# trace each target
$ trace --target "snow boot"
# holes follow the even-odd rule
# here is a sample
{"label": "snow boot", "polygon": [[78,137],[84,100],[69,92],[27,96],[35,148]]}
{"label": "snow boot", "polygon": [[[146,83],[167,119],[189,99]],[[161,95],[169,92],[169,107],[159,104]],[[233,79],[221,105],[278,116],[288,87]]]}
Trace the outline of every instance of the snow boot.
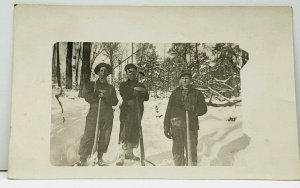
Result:
{"label": "snow boot", "polygon": [[88,164],[86,158],[81,158],[80,156],[80,160],[73,165],[76,166],[88,166]]}
{"label": "snow boot", "polygon": [[133,152],[129,152],[125,154],[125,159],[134,160],[134,161],[138,161],[141,159],[139,157],[134,155]]}
{"label": "snow boot", "polygon": [[102,158],[103,154],[103,153],[99,153],[98,156],[98,160],[97,165],[100,166],[107,166],[107,165],[103,160]]}
{"label": "snow boot", "polygon": [[98,166],[109,166],[101,159],[99,159],[97,163]]}
{"label": "snow boot", "polygon": [[121,155],[120,153],[116,162],[116,165],[119,166],[123,166],[124,165],[125,155],[122,153]]}

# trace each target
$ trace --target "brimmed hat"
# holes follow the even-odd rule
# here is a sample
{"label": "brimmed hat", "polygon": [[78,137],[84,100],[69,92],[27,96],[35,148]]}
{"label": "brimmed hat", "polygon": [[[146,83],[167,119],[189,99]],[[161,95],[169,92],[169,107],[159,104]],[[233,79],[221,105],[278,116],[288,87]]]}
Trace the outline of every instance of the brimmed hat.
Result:
{"label": "brimmed hat", "polygon": [[109,64],[103,63],[101,63],[97,65],[94,70],[94,73],[97,74],[101,67],[105,67],[107,70],[109,75],[110,74],[112,73],[112,68]]}
{"label": "brimmed hat", "polygon": [[182,70],[179,76],[179,79],[184,76],[189,76],[187,77],[192,78],[192,74],[190,70],[186,69],[185,69],[183,70]]}
{"label": "brimmed hat", "polygon": [[129,69],[133,68],[137,70],[137,66],[131,63],[132,64],[127,64],[124,69],[126,71]]}

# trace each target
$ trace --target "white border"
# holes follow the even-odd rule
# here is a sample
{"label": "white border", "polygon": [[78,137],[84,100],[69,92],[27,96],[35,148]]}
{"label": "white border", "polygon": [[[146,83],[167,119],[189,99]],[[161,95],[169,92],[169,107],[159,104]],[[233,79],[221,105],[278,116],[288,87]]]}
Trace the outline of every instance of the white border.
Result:
{"label": "white border", "polygon": [[[299,85],[300,79],[300,34],[300,1],[296,0],[197,0],[164,0],[163,2],[160,0],[144,0],[140,1],[136,0],[127,0],[126,3],[121,0],[53,0],[16,0],[15,3],[20,4],[67,4],[90,5],[94,4],[101,5],[184,5],[189,5],[218,6],[223,5],[227,6],[231,5],[240,6],[247,6],[245,5],[255,6],[264,5],[262,6],[292,5],[294,12],[294,38],[295,66],[296,86]],[[10,118],[11,84],[12,50],[12,36],[13,2],[9,0],[1,0],[0,5],[0,47],[1,51],[0,60],[0,149],[0,170],[4,170],[7,169],[8,143],[9,137]],[[199,185],[199,186],[212,187],[224,185],[226,187],[238,187],[242,186],[247,187],[251,187],[259,185],[263,185],[265,187],[298,187],[300,182],[276,182],[270,181],[266,182],[258,181],[239,181],[232,183],[234,181],[203,181],[199,184],[200,181],[193,181],[188,185]],[[111,180],[104,181],[102,180],[89,182],[88,183],[90,187],[95,187],[99,185],[100,181],[106,185],[122,186],[129,187],[134,182],[136,187],[141,186],[167,186],[168,182],[172,182],[172,186],[182,187],[185,181],[155,180],[136,181],[134,180],[122,180],[122,182]],[[52,185],[63,185],[69,187],[71,187],[74,182],[69,180],[67,181],[59,180],[61,181],[26,181],[27,187],[37,187],[41,185],[49,185],[45,187],[49,187]],[[17,181],[20,183],[10,183],[7,181],[3,183],[1,180],[6,179],[6,173],[1,173],[0,177],[0,185],[5,185],[5,187],[15,187],[25,181]],[[76,181],[79,188],[87,185],[87,180]],[[297,97],[300,93],[300,87],[296,87]],[[297,107],[300,108],[300,100],[297,100]],[[300,113],[298,109],[298,120],[300,116]]]}

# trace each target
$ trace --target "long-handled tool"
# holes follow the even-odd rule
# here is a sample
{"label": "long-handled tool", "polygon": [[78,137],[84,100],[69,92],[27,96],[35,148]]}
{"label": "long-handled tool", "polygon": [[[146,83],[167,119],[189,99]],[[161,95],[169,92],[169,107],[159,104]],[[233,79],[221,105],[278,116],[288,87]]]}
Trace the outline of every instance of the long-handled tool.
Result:
{"label": "long-handled tool", "polygon": [[187,138],[186,142],[187,140],[186,145],[186,166],[192,166],[192,162],[191,147],[190,137],[189,124],[189,115],[187,110],[186,112],[186,140]]}
{"label": "long-handled tool", "polygon": [[[145,158],[145,154],[143,138],[143,134],[141,122],[141,112],[139,103],[139,99],[140,98],[136,97],[137,111],[137,116],[139,129],[140,137],[140,147],[141,161],[141,165],[143,166],[147,165],[144,163],[146,162],[152,165],[153,166],[155,166],[155,164],[150,161],[146,160]],[[138,71],[138,83],[140,80],[140,74],[144,76],[144,73],[143,72],[138,70],[137,73]]]}
{"label": "long-handled tool", "polygon": [[144,148],[143,135],[141,123],[141,115],[140,110],[139,101],[138,97],[136,97],[137,109],[138,124],[139,128],[140,138],[140,145],[141,161],[141,165],[144,166],[145,166],[145,155]]}
{"label": "long-handled tool", "polygon": [[139,128],[140,136],[140,145],[141,161],[141,165],[144,166],[146,165],[146,162],[152,165],[153,166],[155,166],[155,164],[148,160],[146,160],[145,156],[144,145],[143,138],[143,134],[141,122],[141,115],[139,103],[138,97],[136,97],[137,107],[138,124]]}
{"label": "long-handled tool", "polygon": [[99,98],[98,110],[97,115],[96,128],[95,133],[93,146],[90,158],[90,163],[95,164],[97,163],[98,155],[98,143],[100,131],[99,126],[100,114],[101,98]]}

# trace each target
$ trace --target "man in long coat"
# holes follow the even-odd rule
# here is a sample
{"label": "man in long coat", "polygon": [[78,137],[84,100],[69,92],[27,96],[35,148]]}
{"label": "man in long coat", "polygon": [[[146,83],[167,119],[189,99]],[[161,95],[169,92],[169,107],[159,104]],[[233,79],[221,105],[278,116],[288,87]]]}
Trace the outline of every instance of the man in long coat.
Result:
{"label": "man in long coat", "polygon": [[[115,88],[111,85],[107,83],[107,76],[112,73],[112,69],[110,65],[105,63],[100,63],[95,67],[94,71],[99,77],[97,81],[88,83],[87,92],[85,96],[85,100],[90,104],[90,108],[86,118],[86,123],[84,133],[82,138],[81,138],[79,150],[80,160],[78,164],[80,166],[87,166],[87,159],[91,154],[94,142],[96,129],[97,119],[98,110],[100,110],[99,120],[99,128],[100,132],[97,145],[98,145],[98,165],[103,165],[103,161],[102,158],[103,154],[107,152],[108,147],[110,140],[113,122],[113,111],[112,106],[117,105],[118,101],[116,94]],[[101,99],[100,109],[99,109],[99,101],[100,97]]]}
{"label": "man in long coat", "polygon": [[[141,119],[143,114],[144,108],[143,102],[149,100],[149,95],[144,84],[139,82],[138,83],[137,71],[137,67],[133,64],[128,64],[125,66],[125,70],[128,80],[120,84],[120,94],[123,100],[122,104],[120,108],[120,125],[119,142],[122,146],[122,147],[117,160],[117,165],[122,166],[124,163],[124,159],[141,160],[133,154],[133,148],[137,148],[139,144],[140,135],[140,131],[139,122]],[[137,116],[140,115],[140,117]]]}

